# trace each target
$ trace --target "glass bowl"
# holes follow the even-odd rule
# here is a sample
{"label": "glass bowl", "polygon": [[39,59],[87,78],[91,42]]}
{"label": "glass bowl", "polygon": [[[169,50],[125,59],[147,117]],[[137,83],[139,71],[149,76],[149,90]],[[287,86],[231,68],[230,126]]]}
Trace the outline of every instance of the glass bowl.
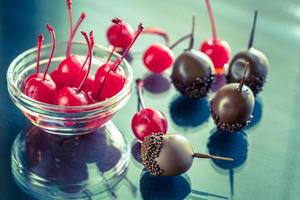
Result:
{"label": "glass bowl", "polygon": [[[117,111],[125,105],[129,98],[131,93],[133,78],[132,69],[129,63],[125,60],[120,64],[120,68],[126,76],[126,82],[124,88],[116,95],[104,101],[84,106],[73,106],[67,107],[68,111],[66,113],[66,107],[48,104],[37,101],[25,95],[22,91],[23,84],[26,77],[35,73],[37,48],[32,48],[22,53],[12,61],[8,69],[7,74],[8,91],[11,99],[16,105],[33,124],[47,132],[62,135],[67,135],[82,134],[94,131],[98,128],[106,124],[114,115]],[[95,45],[93,51],[93,61],[90,74],[94,74],[98,67],[105,62],[109,54],[109,50],[101,45]],[[65,51],[68,43],[59,43],[56,46],[51,65],[49,69],[49,73],[56,69],[61,61],[65,59]],[[88,49],[85,43],[74,42],[72,50],[73,55],[77,56],[81,59],[85,59]],[[42,46],[41,59],[41,71],[45,70],[51,48],[50,44]],[[112,61],[116,60],[120,56],[117,54],[113,54]]]}

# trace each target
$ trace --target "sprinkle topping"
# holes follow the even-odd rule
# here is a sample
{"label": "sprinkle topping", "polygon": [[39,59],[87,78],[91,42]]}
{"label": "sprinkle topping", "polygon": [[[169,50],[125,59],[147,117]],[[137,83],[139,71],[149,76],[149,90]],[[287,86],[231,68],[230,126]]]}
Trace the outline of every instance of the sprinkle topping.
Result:
{"label": "sprinkle topping", "polygon": [[155,133],[155,134],[145,137],[144,141],[142,144],[141,151],[141,155],[142,161],[146,169],[153,174],[158,176],[161,175],[162,175],[163,171],[159,166],[157,163],[156,158],[158,158],[162,148],[163,140],[163,134],[161,133]]}

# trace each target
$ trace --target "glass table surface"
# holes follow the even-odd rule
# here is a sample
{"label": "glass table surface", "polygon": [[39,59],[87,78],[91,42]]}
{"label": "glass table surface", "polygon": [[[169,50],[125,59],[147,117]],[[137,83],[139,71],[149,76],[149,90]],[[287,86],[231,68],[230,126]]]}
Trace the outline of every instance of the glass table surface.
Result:
{"label": "glass table surface", "polygon": [[[169,122],[169,133],[179,133],[190,139],[196,152],[207,152],[216,153],[223,150],[229,151],[229,155],[238,156],[240,159],[230,165],[208,160],[195,160],[191,170],[183,176],[171,179],[154,179],[143,172],[143,167],[135,159],[136,154],[131,156],[127,175],[121,183],[114,188],[114,195],[108,195],[106,199],[195,199],[278,200],[300,200],[300,149],[299,123],[300,109],[297,105],[300,99],[300,58],[299,54],[300,28],[300,0],[262,0],[225,0],[211,2],[215,13],[218,35],[228,41],[231,46],[233,54],[246,48],[254,10],[258,9],[259,13],[254,46],[264,52],[268,57],[270,64],[268,80],[263,91],[256,99],[253,122],[241,133],[224,138],[216,133],[214,123],[210,116],[208,100],[194,101],[181,97],[172,86],[165,92],[156,94],[144,91],[146,104],[164,112]],[[65,41],[68,35],[68,20],[64,0],[29,0],[25,1],[11,0],[0,0],[0,200],[29,200],[33,198],[19,189],[14,181],[11,173],[10,154],[12,143],[19,132],[28,126],[28,122],[8,97],[6,78],[6,71],[9,64],[19,53],[35,45],[36,35],[42,31],[46,33],[45,23],[50,23],[55,27],[58,41]],[[96,42],[108,46],[105,33],[112,17],[120,17],[129,22],[133,27],[141,21],[147,27],[159,27],[168,31],[172,41],[189,32],[191,16],[196,15],[195,48],[199,48],[200,42],[211,35],[207,11],[203,0],[195,0],[191,1],[181,0],[174,1],[170,0],[113,0],[109,1],[73,1],[74,19],[84,10],[87,14],[87,18],[80,29],[87,30],[94,29]],[[135,78],[149,78],[149,74],[142,63],[142,53],[150,43],[163,42],[158,36],[142,36],[136,43],[132,52],[132,64]],[[114,117],[113,121],[126,137],[129,144],[134,144],[134,138],[130,127],[131,117],[136,112],[137,97],[134,91],[132,97],[123,109]],[[174,50],[178,56],[189,43],[185,41]],[[165,81],[162,77],[150,77],[150,86],[154,87],[151,82],[158,79]],[[78,33],[75,40],[83,40]],[[165,73],[166,78],[170,75],[170,70]],[[45,33],[47,42],[50,36]]]}

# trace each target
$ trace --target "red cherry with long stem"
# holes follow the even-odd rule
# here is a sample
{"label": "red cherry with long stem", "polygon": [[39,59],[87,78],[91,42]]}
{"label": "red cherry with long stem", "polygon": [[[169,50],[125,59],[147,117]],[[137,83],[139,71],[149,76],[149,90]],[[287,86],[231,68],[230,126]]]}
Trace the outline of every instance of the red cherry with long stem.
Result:
{"label": "red cherry with long stem", "polygon": [[[53,95],[55,95],[56,91],[56,87],[55,83],[47,73],[51,63],[55,47],[56,41],[55,32],[53,28],[48,24],[47,23],[47,28],[50,33],[52,37],[52,45],[50,53],[48,62],[46,66],[46,70],[45,70],[44,74],[38,73],[36,77],[35,78],[31,78],[26,84],[24,88],[24,91],[26,95],[38,101],[51,104],[52,102]],[[40,58],[37,58],[37,66],[39,66],[39,60]],[[38,51],[42,51],[40,47]],[[43,39],[39,38],[40,42],[41,41]],[[40,52],[38,52],[38,57],[39,57]],[[39,69],[36,70],[39,71]]]}
{"label": "red cherry with long stem", "polygon": [[[92,91],[94,87],[95,77],[94,75],[89,75],[83,87],[83,91],[88,94],[91,95]],[[81,71],[83,70],[88,57],[87,57],[81,69],[77,74],[75,77],[77,77],[74,81],[73,79],[73,83],[69,84],[72,86],[77,87],[80,85],[82,78],[82,77],[78,75],[83,72]],[[115,52],[116,48],[116,46],[114,46],[108,57],[106,61],[101,67],[105,67],[105,65],[111,64],[110,61],[114,52]],[[122,27],[121,25],[122,21],[122,20],[118,18],[111,19],[113,23],[118,24]],[[121,27],[119,35],[120,34],[121,34],[122,29]],[[92,100],[92,97],[91,98]]]}
{"label": "red cherry with long stem", "polygon": [[41,34],[38,36],[37,43],[37,51],[36,66],[36,74],[39,74],[40,72],[40,62],[41,48],[43,44],[44,38],[43,34]]}
{"label": "red cherry with long stem", "polygon": [[44,39],[44,35],[43,34],[39,34],[41,35],[38,35],[37,40],[37,49],[36,66],[36,73],[33,74],[26,78],[23,85],[23,89],[25,89],[25,86],[29,80],[33,78],[37,78],[39,75],[41,79],[43,76],[42,72],[41,74],[40,71],[40,60],[41,48],[43,44]]}
{"label": "red cherry with long stem", "polygon": [[78,77],[74,77],[74,73],[76,74],[80,71],[82,72],[77,76],[80,76],[80,80],[84,77],[85,73],[85,70],[81,71],[82,61],[77,56],[73,56],[71,55],[72,47],[72,42],[77,31],[83,21],[86,17],[86,13],[82,12],[74,27],[74,29],[72,23],[73,23],[72,18],[72,1],[70,0],[66,0],[67,4],[69,19],[69,23],[70,31],[66,52],[66,59],[65,59],[59,64],[58,68],[51,73],[52,80],[53,79],[56,83],[57,87],[60,88],[67,86],[71,86],[70,84]]}
{"label": "red cherry with long stem", "polygon": [[[114,24],[109,27],[107,32],[106,35],[109,42],[112,46],[116,46],[117,48],[126,49],[131,43],[133,39],[135,34],[133,30],[129,24],[124,22],[121,27],[117,24]],[[121,35],[119,35],[120,31],[122,28]]]}
{"label": "red cherry with long stem", "polygon": [[[173,64],[174,60],[174,54],[172,50],[173,49],[179,44],[185,40],[191,37],[191,36],[192,35],[188,34],[178,39],[174,44],[170,45],[167,38],[166,42],[167,46],[159,43],[155,43],[149,46],[146,50],[143,56],[143,60],[144,64],[148,69],[150,71],[154,73],[161,73],[167,69]],[[154,31],[155,34],[159,34],[165,38],[165,37],[161,30],[160,32],[156,30],[156,32]]]}
{"label": "red cherry with long stem", "polygon": [[140,34],[143,30],[143,28],[142,24],[139,24],[138,28],[134,37],[130,44],[126,49],[122,55],[122,56],[117,59],[114,63],[100,67],[97,71],[95,77],[95,87],[93,97],[96,101],[101,101],[111,97],[115,95],[120,91],[121,91],[125,84],[126,80],[123,73],[121,69],[118,68],[118,67],[133,45]]}
{"label": "red cherry with long stem", "polygon": [[136,80],[137,85],[138,97],[139,105],[141,106],[139,110],[133,117],[131,123],[132,130],[135,136],[138,140],[142,142],[146,136],[158,133],[166,134],[168,125],[167,120],[163,113],[161,111],[151,108],[146,108],[145,105],[142,93],[143,87],[143,82],[140,78]]}
{"label": "red cherry with long stem", "polygon": [[205,0],[206,4],[209,15],[211,25],[212,33],[212,38],[206,40],[202,43],[199,50],[206,54],[210,57],[214,65],[215,69],[218,74],[220,74],[224,73],[224,68],[228,63],[230,58],[231,50],[229,45],[225,40],[219,39],[217,38],[217,34],[214,17],[211,5],[210,4],[210,0]]}
{"label": "red cherry with long stem", "polygon": [[87,79],[92,63],[92,51],[94,43],[93,38],[93,32],[90,33],[90,40],[86,32],[81,32],[85,39],[89,49],[88,58],[89,56],[88,68],[86,74],[78,88],[72,87],[64,87],[60,89],[57,93],[55,98],[54,103],[61,106],[80,106],[89,104],[89,99],[85,92],[83,91],[82,90],[85,83]]}

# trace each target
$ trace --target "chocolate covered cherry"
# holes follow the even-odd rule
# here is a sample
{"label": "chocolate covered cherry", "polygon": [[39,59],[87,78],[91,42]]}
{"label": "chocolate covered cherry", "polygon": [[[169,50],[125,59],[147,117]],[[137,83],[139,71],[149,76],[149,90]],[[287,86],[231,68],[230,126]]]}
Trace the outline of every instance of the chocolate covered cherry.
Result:
{"label": "chocolate covered cherry", "polygon": [[173,83],[176,88],[182,95],[191,97],[192,98],[201,98],[206,96],[210,89],[212,83],[214,79],[214,72],[213,63],[207,55],[203,53],[193,49],[193,45],[194,35],[193,37],[194,30],[194,26],[195,22],[193,17],[192,35],[191,39],[190,46],[187,50],[177,57],[174,63],[172,72],[171,77]]}
{"label": "chocolate covered cherry", "polygon": [[231,161],[233,160],[231,158],[219,157],[206,154],[194,153],[192,146],[188,139],[181,135],[177,134],[168,134],[164,135],[158,133],[145,137],[143,144],[142,142],[141,153],[142,163],[148,171],[154,175],[161,176],[176,176],[184,173],[189,170],[192,165],[193,161],[195,157],[202,158],[206,158],[217,159]]}
{"label": "chocolate covered cherry", "polygon": [[248,49],[240,52],[235,55],[230,63],[228,72],[227,79],[229,83],[239,82],[242,78],[242,73],[245,63],[249,61],[249,69],[245,79],[245,84],[250,87],[255,95],[261,91],[266,80],[268,71],[268,65],[269,65],[267,57],[260,51],[252,47],[254,38],[255,27],[256,25],[257,11],[255,11],[254,19],[249,41]]}
{"label": "chocolate covered cherry", "polygon": [[[245,78],[239,83],[234,83],[228,84],[222,87],[216,94],[211,103],[211,112],[213,119],[219,130],[225,131],[229,131],[231,132],[240,130],[246,126],[250,121],[252,117],[252,114],[254,106],[254,96],[251,90],[248,86],[244,85]],[[246,73],[248,67],[246,66],[244,73],[244,77]]]}

